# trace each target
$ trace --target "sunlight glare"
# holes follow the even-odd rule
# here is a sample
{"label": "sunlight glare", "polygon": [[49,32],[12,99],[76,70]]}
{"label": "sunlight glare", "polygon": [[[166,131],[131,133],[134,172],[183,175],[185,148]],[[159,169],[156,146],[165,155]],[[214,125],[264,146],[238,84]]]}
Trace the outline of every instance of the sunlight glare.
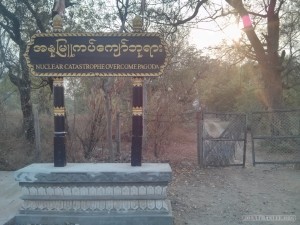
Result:
{"label": "sunlight glare", "polygon": [[211,29],[200,29],[192,29],[190,33],[189,42],[190,44],[195,46],[200,49],[208,47],[212,47],[221,44],[221,42],[225,40],[228,44],[231,44],[239,41],[242,35],[242,31],[238,25],[236,24],[231,24],[225,28],[221,31],[216,31],[218,27],[215,27],[211,26]]}
{"label": "sunlight glare", "polygon": [[230,42],[238,42],[240,40],[241,36],[241,29],[235,24],[231,24],[233,25],[230,25],[226,28],[224,30],[224,35],[226,40]]}

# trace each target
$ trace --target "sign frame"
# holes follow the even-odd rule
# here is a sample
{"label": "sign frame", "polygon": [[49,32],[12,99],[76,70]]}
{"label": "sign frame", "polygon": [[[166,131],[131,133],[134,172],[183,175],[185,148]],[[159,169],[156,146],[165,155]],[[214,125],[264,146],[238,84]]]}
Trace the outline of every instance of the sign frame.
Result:
{"label": "sign frame", "polygon": [[[157,33],[123,33],[111,32],[103,33],[97,32],[99,33],[46,33],[34,34],[27,45],[25,54],[24,55],[30,72],[33,76],[42,77],[157,77],[162,75],[169,62],[170,54],[166,44],[162,37]],[[63,65],[75,65],[77,64],[66,64],[50,63],[55,57],[59,58],[58,53],[58,40],[66,40],[63,46],[67,47],[72,45],[67,43],[67,39],[78,38],[90,38],[90,41],[98,38],[108,42],[114,39],[120,40],[122,43],[114,44],[115,50],[111,48],[112,44],[104,45],[97,45],[97,51],[107,55],[103,58],[107,61],[111,60],[113,64],[90,64],[93,65],[102,66],[102,72],[95,69],[92,72],[88,70],[84,71],[82,70],[77,72],[76,69],[66,72],[59,71],[59,67],[63,71]],[[123,53],[123,60],[134,60],[129,57],[125,58],[126,54],[133,56],[133,54],[137,54],[137,62],[136,64],[118,64],[119,59],[115,59],[120,55],[120,49],[123,45],[124,48]],[[49,64],[38,64],[32,61],[41,60],[35,55],[39,51],[38,53],[53,54],[48,56]],[[57,41],[57,46],[52,44],[48,46],[44,45],[44,49],[40,48],[43,45],[38,45],[34,42],[39,39],[40,43],[44,41],[49,38]],[[43,72],[37,71],[38,65],[47,65],[48,72]],[[61,57],[64,63],[68,62],[66,58],[76,57],[74,55]],[[137,44],[133,45],[126,45],[125,41],[130,42],[130,39],[134,40]],[[156,44],[152,45],[146,42],[150,40],[155,40]],[[120,69],[124,65],[123,68],[127,65],[131,65],[129,69]],[[107,46],[110,45],[110,49],[101,48],[98,46]],[[157,55],[161,58],[155,59],[153,63],[150,61]],[[77,54],[81,54],[79,61],[85,56],[83,52]],[[115,52],[118,47],[119,54],[117,57]],[[110,69],[106,69],[103,65],[109,65]],[[137,63],[141,61],[142,60],[147,63],[142,64]],[[47,56],[44,56],[44,61],[47,60]],[[114,71],[119,68],[121,72]],[[141,72],[145,66],[145,72]],[[87,48],[87,45],[85,45],[85,52]],[[151,67],[156,69],[151,71]],[[91,58],[96,60],[95,57],[89,57]],[[78,64],[81,65],[90,65],[88,64]],[[73,45],[72,48],[76,50]],[[98,54],[94,52],[93,55]],[[138,43],[144,41],[144,43]],[[158,65],[158,60],[160,60]],[[144,67],[140,65],[145,65]]]}

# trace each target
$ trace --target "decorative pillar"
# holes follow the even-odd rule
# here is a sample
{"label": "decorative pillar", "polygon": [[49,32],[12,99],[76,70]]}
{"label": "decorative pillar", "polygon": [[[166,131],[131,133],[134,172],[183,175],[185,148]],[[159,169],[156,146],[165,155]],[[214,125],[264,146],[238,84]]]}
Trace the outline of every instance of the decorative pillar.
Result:
{"label": "decorative pillar", "polygon": [[[54,108],[54,167],[62,167],[66,166],[66,156],[65,139],[66,141],[65,134],[66,134],[65,129],[65,111],[64,96],[64,92],[63,77],[54,77],[53,80],[53,86]],[[60,15],[56,15],[53,19],[53,32],[54,32],[58,33],[63,31],[62,20],[61,16]]]}
{"label": "decorative pillar", "polygon": [[54,106],[54,166],[57,167],[62,167],[66,166],[66,159],[65,138],[65,116],[64,97],[64,93],[63,78],[54,78],[53,80],[53,84]]}
{"label": "decorative pillar", "polygon": [[132,112],[132,138],[131,157],[131,166],[141,166],[142,154],[142,149],[143,127],[143,78],[139,77],[135,77],[137,78],[132,78],[133,84],[133,91]]}

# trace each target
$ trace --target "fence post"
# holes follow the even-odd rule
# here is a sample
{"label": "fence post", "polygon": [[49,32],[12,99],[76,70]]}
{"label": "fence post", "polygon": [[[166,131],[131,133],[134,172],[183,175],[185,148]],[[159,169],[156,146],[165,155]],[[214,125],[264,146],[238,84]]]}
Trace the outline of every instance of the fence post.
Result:
{"label": "fence post", "polygon": [[143,132],[142,147],[143,151],[147,152],[147,113],[146,115],[147,110],[148,100],[147,85],[148,83],[146,79],[144,79],[143,88]]}
{"label": "fence post", "polygon": [[117,112],[116,125],[116,139],[117,149],[117,153],[120,154],[121,142],[121,131],[120,116],[120,112]]}
{"label": "fence post", "polygon": [[252,112],[251,115],[251,121],[250,119],[251,123],[251,129],[250,127],[251,131],[251,137],[252,153],[252,158],[253,166],[255,167],[256,164],[255,159],[255,148],[254,143],[255,145],[254,138],[254,132],[253,134],[254,130],[253,123],[253,119],[254,117]]}
{"label": "fence post", "polygon": [[246,156],[247,140],[247,130],[248,132],[247,125],[247,114],[245,114],[245,115],[244,119],[245,117],[244,126],[245,124],[244,131],[244,144],[243,149],[244,147],[243,152],[243,168],[245,168],[246,160]]}
{"label": "fence post", "polygon": [[34,115],[34,122],[35,138],[35,143],[36,147],[35,156],[35,162],[41,161],[40,160],[41,144],[40,137],[40,133],[39,116],[38,111],[36,107],[35,106],[33,111]]}
{"label": "fence post", "polygon": [[201,124],[202,126],[203,115],[201,110],[197,110],[196,113],[196,117],[197,123],[196,121],[197,127],[197,147],[198,161],[198,165],[202,168],[204,167],[203,162],[203,153],[202,136],[202,129],[203,131]]}

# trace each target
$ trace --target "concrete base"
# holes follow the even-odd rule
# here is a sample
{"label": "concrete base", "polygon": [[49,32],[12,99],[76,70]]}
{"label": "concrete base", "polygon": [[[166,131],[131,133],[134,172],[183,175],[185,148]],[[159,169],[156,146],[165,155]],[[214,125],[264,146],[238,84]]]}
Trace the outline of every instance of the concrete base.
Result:
{"label": "concrete base", "polygon": [[167,196],[167,186],[171,179],[171,167],[167,164],[145,164],[141,167],[133,167],[129,164],[69,164],[65,167],[55,167],[51,164],[33,164],[15,172],[15,177],[22,189],[22,198],[24,202],[19,214],[14,218],[15,224],[49,224],[63,225],[67,224],[94,225],[128,225],[142,224],[153,225],[151,224],[169,225],[173,224],[173,220],[171,206]]}
{"label": "concrete base", "polygon": [[131,215],[121,216],[107,215],[99,217],[100,216],[42,216],[44,217],[39,216],[21,215],[22,216],[17,216],[15,220],[15,224],[35,224],[33,225],[40,224],[47,224],[51,225],[55,224],[74,225],[157,225],[166,224],[171,225],[173,224],[170,214],[169,216],[165,215],[158,216],[156,215],[145,215],[137,216]]}

